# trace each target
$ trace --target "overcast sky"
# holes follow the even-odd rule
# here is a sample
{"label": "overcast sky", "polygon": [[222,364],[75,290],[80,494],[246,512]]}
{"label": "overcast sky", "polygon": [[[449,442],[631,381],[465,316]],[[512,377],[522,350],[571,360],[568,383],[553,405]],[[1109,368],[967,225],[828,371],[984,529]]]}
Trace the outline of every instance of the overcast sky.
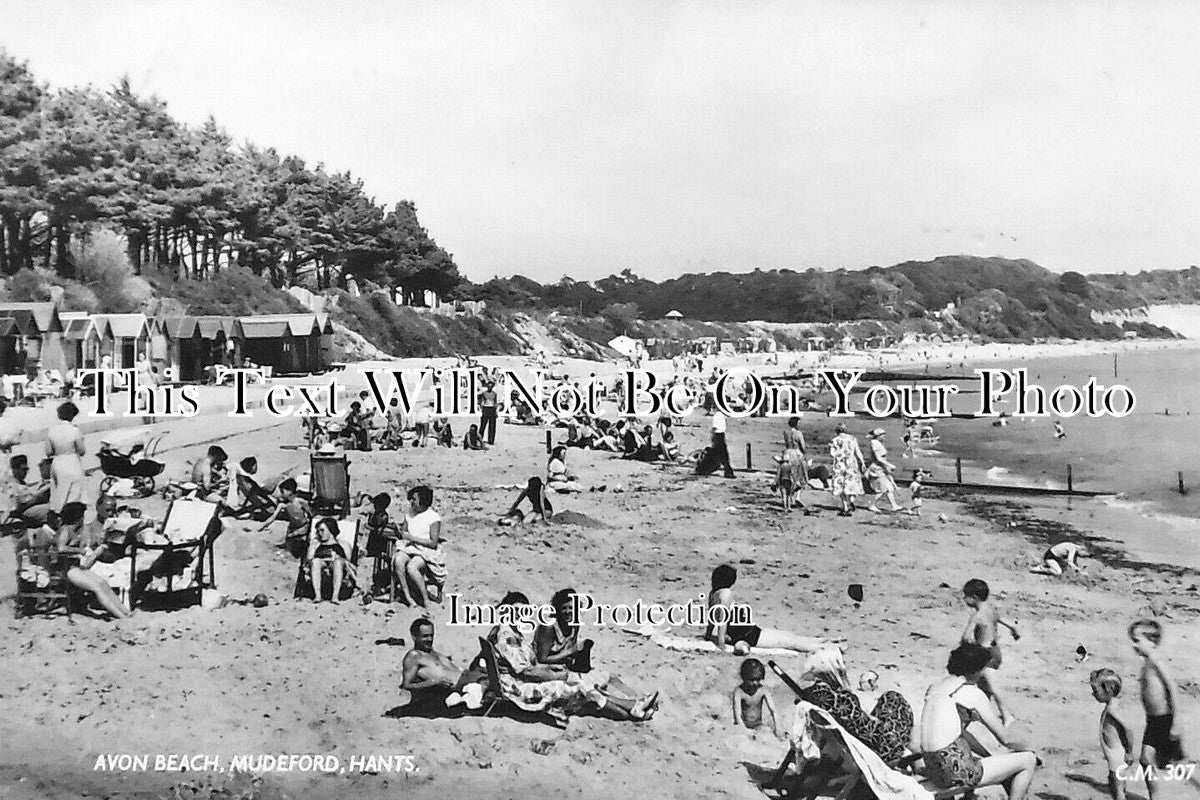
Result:
{"label": "overcast sky", "polygon": [[1183,267],[1200,262],[1200,7],[1198,2],[795,2],[479,2],[375,0],[15,2],[0,0],[0,47],[30,62],[38,77],[57,85],[109,85],[128,72],[137,90],[162,96],[179,119],[196,123],[212,113],[231,134],[358,174],[378,201],[415,200],[423,223],[473,280],[520,272],[542,280],[595,278],[626,268],[657,279],[689,271],[863,267],[958,253],[1028,258],[1055,270],[1104,271]]}

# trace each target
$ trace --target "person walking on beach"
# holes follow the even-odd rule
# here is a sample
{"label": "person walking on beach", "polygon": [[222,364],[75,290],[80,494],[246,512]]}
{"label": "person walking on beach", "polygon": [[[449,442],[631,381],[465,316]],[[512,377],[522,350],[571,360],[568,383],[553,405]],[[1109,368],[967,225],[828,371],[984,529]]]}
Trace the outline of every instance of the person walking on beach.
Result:
{"label": "person walking on beach", "polygon": [[892,474],[896,468],[887,458],[887,451],[883,444],[882,438],[887,432],[882,428],[876,428],[869,433],[870,445],[870,458],[865,474],[877,495],[868,508],[872,513],[881,513],[878,504],[879,500],[886,498],[890,504],[892,512],[898,512],[902,510],[895,497],[896,485]]}
{"label": "person walking on beach", "polygon": [[847,517],[852,515],[855,508],[854,498],[863,494],[862,473],[864,466],[863,456],[856,439],[848,433],[844,423],[839,423],[835,429],[835,436],[830,443],[830,455],[833,462],[831,491],[838,500],[840,505],[839,516]]}
{"label": "person walking on beach", "polygon": [[735,474],[731,465],[726,439],[726,433],[727,421],[725,415],[719,410],[714,410],[711,426],[711,445],[717,466],[723,467],[725,478],[734,478]]}
{"label": "person walking on beach", "polygon": [[985,581],[976,578],[967,581],[963,587],[962,594],[964,602],[973,612],[961,637],[962,643],[980,646],[988,651],[991,657],[976,684],[994,702],[1000,718],[1007,725],[1010,721],[995,687],[994,673],[1002,664],[1002,653],[999,643],[999,626],[1008,628],[1015,641],[1020,639],[1020,634],[1014,625],[1002,619],[997,609],[989,600],[990,588]]}
{"label": "person walking on beach", "polygon": [[58,407],[57,414],[59,421],[47,429],[46,457],[51,458],[51,489],[49,509],[59,514],[68,502],[83,502],[84,468],[82,458],[86,451],[82,434],[73,421],[80,411],[73,402],[66,401]]}
{"label": "person walking on beach", "polygon": [[[1154,800],[1160,793],[1157,778],[1162,778],[1149,770],[1163,771],[1174,764],[1191,765],[1184,752],[1181,733],[1182,727],[1177,717],[1177,687],[1167,673],[1159,652],[1163,634],[1162,625],[1155,620],[1138,620],[1131,625],[1128,632],[1135,651],[1144,660],[1140,677],[1142,703],[1146,716],[1146,726],[1141,742],[1141,765],[1148,770],[1147,787],[1150,800]],[[1200,776],[1194,770],[1186,776],[1193,788],[1200,788]]]}
{"label": "person walking on beach", "polygon": [[479,426],[479,433],[481,437],[486,437],[487,445],[494,445],[496,433],[498,398],[494,383],[488,383],[480,396],[481,416]]}

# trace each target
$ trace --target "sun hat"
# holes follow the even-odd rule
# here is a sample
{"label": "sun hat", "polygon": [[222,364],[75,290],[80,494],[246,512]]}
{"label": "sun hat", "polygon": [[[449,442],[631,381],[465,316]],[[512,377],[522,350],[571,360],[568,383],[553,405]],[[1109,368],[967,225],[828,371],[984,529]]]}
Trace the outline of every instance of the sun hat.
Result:
{"label": "sun hat", "polygon": [[882,428],[876,428],[870,432],[870,437],[878,437],[886,434],[886,430]]}

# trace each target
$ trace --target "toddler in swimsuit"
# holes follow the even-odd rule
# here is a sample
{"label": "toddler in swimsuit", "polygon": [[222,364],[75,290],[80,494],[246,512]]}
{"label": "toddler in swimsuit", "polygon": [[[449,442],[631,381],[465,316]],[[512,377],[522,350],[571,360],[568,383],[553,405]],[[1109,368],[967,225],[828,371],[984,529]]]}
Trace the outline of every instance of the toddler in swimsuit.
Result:
{"label": "toddler in swimsuit", "polygon": [[765,669],[763,665],[758,659],[748,658],[741,664],[740,673],[742,682],[732,692],[733,716],[735,725],[742,725],[751,730],[761,727],[763,723],[763,707],[769,712],[773,734],[779,736],[777,717],[771,696],[764,687]]}
{"label": "toddler in swimsuit", "polygon": [[1132,762],[1132,757],[1129,727],[1119,712],[1117,698],[1122,687],[1121,677],[1111,669],[1104,668],[1091,672],[1090,681],[1093,697],[1104,706],[1100,716],[1100,743],[1108,769],[1108,784],[1112,800],[1124,800],[1125,796],[1124,782],[1118,778],[1118,771],[1122,766]]}

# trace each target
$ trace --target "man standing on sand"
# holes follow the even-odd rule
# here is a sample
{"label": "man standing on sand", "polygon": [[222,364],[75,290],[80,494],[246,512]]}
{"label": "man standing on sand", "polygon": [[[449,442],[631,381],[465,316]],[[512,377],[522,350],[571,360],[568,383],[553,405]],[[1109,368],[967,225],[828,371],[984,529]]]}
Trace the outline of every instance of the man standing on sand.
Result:
{"label": "man standing on sand", "polygon": [[726,431],[727,421],[725,415],[718,409],[713,412],[711,427],[711,445],[717,466],[723,467],[725,478],[734,478],[735,475],[730,463],[730,458],[726,441]]}
{"label": "man standing on sand", "polygon": [[489,382],[485,387],[479,398],[481,413],[479,428],[479,436],[486,437],[488,445],[494,445],[496,432],[498,395],[495,389],[495,384]]}
{"label": "man standing on sand", "polygon": [[451,658],[434,650],[434,623],[427,617],[421,616],[409,626],[414,646],[403,658],[402,688],[414,693],[414,700],[417,693],[452,693],[446,699],[446,705],[452,706],[464,701],[468,708],[476,709],[482,705],[482,681],[486,679],[486,674],[471,670],[460,670]]}

